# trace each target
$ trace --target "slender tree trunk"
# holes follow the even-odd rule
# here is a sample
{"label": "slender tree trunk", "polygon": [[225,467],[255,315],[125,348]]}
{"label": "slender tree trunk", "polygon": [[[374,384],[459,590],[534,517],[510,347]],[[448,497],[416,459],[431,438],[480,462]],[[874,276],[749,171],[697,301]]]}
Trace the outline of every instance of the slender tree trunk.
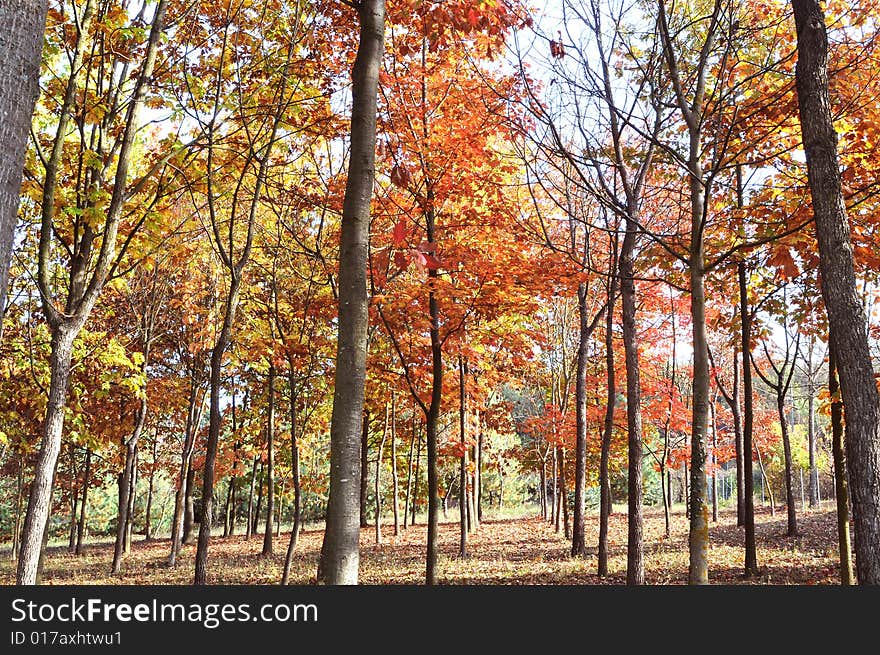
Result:
{"label": "slender tree trunk", "polygon": [[384,424],[377,454],[374,485],[375,509],[375,537],[377,545],[382,543],[381,526],[382,498],[381,487],[381,468],[384,452],[384,445],[388,434],[389,426],[389,409],[386,403]]}
{"label": "slender tree trunk", "polygon": [[[785,415],[784,396],[784,391],[780,391],[777,395],[777,408],[782,434],[784,457],[786,492],[787,522],[787,536],[792,537],[797,537],[798,533],[796,513],[796,505],[794,493],[793,476],[793,466],[791,444],[787,420]],[[780,379],[780,390],[782,383]]]}
{"label": "slender tree trunk", "polygon": [[810,379],[807,390],[808,396],[808,438],[809,460],[809,506],[812,508],[819,506],[819,474],[817,460],[817,443],[815,425],[815,401],[814,403],[815,391],[812,378],[813,371],[810,371]]}
{"label": "slender tree trunk", "polygon": [[564,446],[561,450],[561,473],[560,477],[561,495],[562,511],[563,515],[564,535],[567,541],[571,539],[571,528],[568,504],[566,471],[565,464],[565,450]]}
{"label": "slender tree trunk", "polygon": [[[636,293],[634,279],[634,251],[637,228],[635,221],[628,219],[619,261],[623,324],[623,330],[627,383],[628,476],[628,536],[627,559],[627,585],[644,585],[643,516],[642,465],[643,446],[642,440],[641,395],[637,330],[636,323]],[[632,207],[628,216],[635,216],[636,212]]]}
{"label": "slender tree trunk", "polygon": [[65,324],[53,330],[50,360],[50,385],[41,443],[30,491],[29,500],[22,533],[20,554],[18,558],[16,580],[19,585],[37,585],[37,574],[44,536],[47,528],[56,467],[61,445],[64,417],[64,409],[70,369],[73,342],[80,328],[72,329]]}
{"label": "slender tree trunk", "polygon": [[86,532],[88,495],[91,479],[91,450],[87,448],[85,462],[82,486],[81,502],[75,549],[75,553],[78,557],[83,551],[83,544]]}
{"label": "slender tree trunk", "polygon": [[[740,260],[737,265],[741,324],[741,343],[743,391],[743,472],[744,484],[743,499],[745,535],[744,545],[745,551],[745,562],[744,571],[746,577],[753,577],[759,574],[755,531],[753,457],[753,451],[757,450],[753,443],[753,423],[754,419],[753,402],[753,392],[751,368],[751,316],[748,299],[745,262]],[[761,469],[763,477],[763,463]]]}
{"label": "slender tree trunk", "polygon": [[302,502],[302,492],[300,474],[300,458],[297,435],[298,423],[297,388],[293,364],[290,360],[289,365],[290,419],[291,463],[292,480],[294,493],[293,525],[286,555],[281,584],[288,585],[293,553],[298,543],[299,534],[301,530]]}
{"label": "slender tree trunk", "polygon": [[400,530],[399,501],[399,479],[397,467],[397,451],[396,428],[396,396],[392,389],[391,402],[391,460],[392,482],[393,515],[394,519],[394,535],[398,537]]}
{"label": "slender tree trunk", "polygon": [[614,414],[617,395],[613,343],[614,308],[617,291],[618,277],[613,269],[609,274],[608,287],[608,305],[605,318],[605,327],[606,403],[603,431],[601,441],[599,478],[600,498],[599,531],[597,555],[597,572],[600,577],[608,576],[608,527],[611,508],[611,498],[609,468],[610,451],[614,425]]}
{"label": "slender tree trunk", "polygon": [[766,470],[763,464],[763,459],[760,450],[756,444],[755,449],[758,460],[762,478],[762,488],[766,489],[770,505],[771,517],[775,516],[775,501],[772,487],[766,473]]}
{"label": "slender tree trunk", "polygon": [[130,552],[136,502],[136,494],[138,475],[139,449],[135,446],[133,458],[131,480],[128,496],[128,510],[126,516],[125,531],[123,547],[123,553],[127,554]]}
{"label": "slender tree trunk", "polygon": [[183,530],[181,540],[181,544],[192,544],[193,529],[195,521],[194,491],[195,487],[195,470],[192,462],[193,454],[190,453],[187,468],[186,481],[184,499]]}
{"label": "slender tree trunk", "polygon": [[199,391],[197,381],[191,378],[189,405],[185,429],[184,444],[181,454],[181,461],[172,525],[171,546],[168,563],[170,567],[176,566],[176,561],[183,538],[186,511],[185,506],[188,483],[196,432],[201,421],[202,402],[199,398]]}
{"label": "slender tree trunk", "polygon": [[837,137],[832,120],[828,83],[828,44],[824,15],[818,0],[792,0],[798,41],[796,80],[801,123],[820,257],[820,277],[822,294],[828,314],[831,347],[835,352],[846,421],[846,461],[852,500],[857,572],[860,584],[880,584],[880,403],[869,349],[866,314],[857,290],[850,228],[842,192],[837,152]]}
{"label": "slender tree trunk", "polygon": [[412,433],[410,441],[407,469],[407,474],[406,491],[403,518],[403,525],[404,531],[407,527],[412,490],[413,466],[413,460],[415,444],[417,437],[415,423],[415,411],[413,407],[412,424]]}
{"label": "slender tree trunk", "polygon": [[711,480],[712,488],[712,522],[718,523],[718,496],[717,465],[717,437],[715,407],[715,398],[713,398],[710,405],[712,444],[711,462],[712,472]]}
{"label": "slender tree trunk", "polygon": [[360,481],[359,497],[360,527],[369,527],[367,503],[368,504],[368,445],[370,414],[368,410],[364,410],[361,433],[360,450],[361,471],[363,472]]}
{"label": "slender tree trunk", "polygon": [[267,407],[267,488],[266,496],[267,515],[262,552],[262,556],[271,556],[273,552],[273,513],[275,509],[274,494],[274,422],[275,398],[274,394],[275,378],[275,370],[274,365],[270,365],[268,373],[267,390],[268,394]]}
{"label": "slender tree trunk", "polygon": [[465,384],[466,364],[460,354],[458,358],[459,378],[459,421],[461,457],[460,457],[459,496],[460,526],[459,556],[462,560],[468,557],[467,546],[468,520],[467,513],[467,456],[466,433],[466,388]]}
{"label": "slender tree trunk", "polygon": [[[478,432],[475,457],[474,490],[474,500],[476,508],[476,521],[478,526],[483,520],[482,497],[482,477],[483,455],[483,433],[479,410],[476,410],[476,423]],[[566,527],[568,524],[567,506],[566,507]],[[568,526],[566,530],[567,535],[569,531]]]}
{"label": "slender tree trunk", "polygon": [[840,571],[841,585],[848,586],[854,584],[853,569],[851,556],[852,550],[850,536],[849,513],[849,501],[847,484],[844,445],[843,407],[839,397],[839,386],[836,370],[836,360],[833,350],[829,350],[829,380],[828,389],[832,400],[831,411],[832,445],[835,479],[835,492],[836,500]]}
{"label": "slender tree trunk", "polygon": [[251,537],[254,531],[253,528],[255,522],[254,517],[254,497],[259,457],[254,457],[253,462],[249,488],[248,507],[246,531],[246,540],[250,540]]}
{"label": "slender tree trunk", "polygon": [[23,496],[24,483],[23,466],[23,457],[20,452],[17,456],[18,464],[16,491],[16,505],[13,532],[13,541],[11,551],[12,560],[17,561],[20,550],[20,538]]}
{"label": "slender tree trunk", "polygon": [[262,506],[264,481],[264,470],[265,464],[261,459],[259,473],[257,477],[257,501],[255,507],[253,519],[252,532],[254,534],[258,533]]}
{"label": "slender tree trunk", "polygon": [[[427,462],[428,478],[428,528],[426,566],[426,585],[433,585],[437,583],[438,531],[438,464],[437,457],[438,423],[441,406],[443,372],[442,355],[442,347],[440,337],[440,323],[438,302],[434,291],[433,278],[437,277],[437,270],[429,270],[429,279],[433,282],[429,286],[429,313],[431,324],[430,332],[432,359],[432,385],[431,400],[426,419]],[[434,243],[434,223],[433,210],[426,213],[428,228],[428,243]],[[433,202],[433,195],[429,190],[429,204]]]}
{"label": "slender tree trunk", "polygon": [[356,584],[358,580],[359,542],[357,491],[362,472],[358,456],[358,429],[363,410],[368,312],[366,281],[366,266],[369,235],[370,207],[375,171],[376,123],[378,78],[383,54],[385,0],[362,0],[357,6],[360,28],[359,46],[352,74],[352,104],[351,137],[348,177],[344,199],[339,261],[339,321],[333,409],[331,424],[331,469],[327,521],[318,574],[318,581],[328,584]]}
{"label": "slender tree trunk", "polygon": [[158,453],[158,446],[159,426],[157,421],[152,448],[152,459],[148,481],[148,490],[145,513],[145,524],[144,529],[145,537],[145,541],[151,541],[153,537],[152,530],[152,510],[155,474],[157,469]]}
{"label": "slender tree trunk", "polygon": [[571,557],[583,557],[587,554],[585,538],[585,500],[586,480],[587,396],[588,333],[589,319],[587,315],[587,290],[585,282],[578,286],[577,295],[578,299],[579,335],[576,370],[576,387],[575,392],[576,414],[575,489]]}
{"label": "slender tree trunk", "polygon": [[420,470],[422,443],[421,434],[417,434],[417,450],[415,472],[413,487],[413,495],[412,508],[411,525],[415,526],[416,522],[418,498],[418,489]]}
{"label": "slender tree trunk", "polygon": [[541,466],[539,471],[540,483],[541,518],[546,521],[548,516],[547,485],[547,474],[546,455],[541,462]]}
{"label": "slender tree trunk", "polygon": [[9,267],[11,260],[20,199],[20,190],[27,146],[31,128],[31,118],[39,92],[40,57],[45,29],[48,2],[28,0],[4,0],[0,7],[0,23],[3,27],[3,37],[0,41],[0,101],[0,142],[3,146],[0,150],[0,338],[6,306]]}
{"label": "slender tree trunk", "polygon": [[69,465],[71,482],[70,495],[70,513],[68,541],[68,552],[72,554],[75,550],[77,526],[77,511],[79,499],[79,495],[77,481],[77,470],[75,458],[75,453],[73,443],[68,446],[69,456]]}

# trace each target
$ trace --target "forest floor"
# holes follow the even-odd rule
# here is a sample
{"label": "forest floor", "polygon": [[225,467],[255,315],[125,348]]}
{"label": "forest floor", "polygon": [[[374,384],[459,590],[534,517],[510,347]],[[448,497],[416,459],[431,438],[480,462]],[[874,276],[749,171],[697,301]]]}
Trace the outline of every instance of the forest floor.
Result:
{"label": "forest floor", "polygon": [[[595,543],[598,532],[598,517],[589,513],[586,528],[591,555],[581,559],[569,558],[570,543],[548,523],[536,517],[486,520],[468,539],[469,559],[458,559],[459,527],[452,511],[440,527],[439,581],[444,584],[506,585],[513,584],[625,584],[627,516],[621,511],[611,516],[609,529],[610,575],[603,579],[596,575]],[[839,580],[835,510],[833,500],[814,510],[798,508],[799,538],[786,537],[786,512],[778,510],[772,518],[768,508],[756,508],[756,530],[761,577],[746,581],[741,577],[743,562],[743,530],[736,526],[735,509],[721,509],[718,523],[710,526],[710,582],[724,584],[837,584]],[[50,547],[43,582],[50,584],[190,584],[193,576],[195,545],[184,546],[175,569],[166,567],[169,539],[158,539],[147,542],[136,536],[120,576],[109,575],[113,543],[90,544],[81,557],[68,554],[65,546]],[[426,527],[421,523],[393,535],[393,525],[383,525],[383,544],[376,545],[374,527],[361,529],[361,584],[419,584],[423,583]],[[290,535],[284,532],[274,541],[275,556],[261,558],[262,534],[247,540],[242,535],[212,538],[209,556],[209,582],[215,584],[278,584]],[[685,584],[688,570],[688,521],[679,506],[672,516],[671,537],[665,538],[663,509],[645,508],[645,581],[650,584]],[[302,534],[293,558],[291,584],[313,584],[322,540],[322,531],[313,527]],[[0,584],[13,584],[15,572],[7,554],[0,563]]]}

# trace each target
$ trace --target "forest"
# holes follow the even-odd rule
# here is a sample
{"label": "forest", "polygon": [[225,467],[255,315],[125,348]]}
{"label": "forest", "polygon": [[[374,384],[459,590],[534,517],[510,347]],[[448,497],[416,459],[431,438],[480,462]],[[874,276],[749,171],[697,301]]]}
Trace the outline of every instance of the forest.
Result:
{"label": "forest", "polygon": [[0,575],[5,585],[66,584],[880,584],[880,79],[880,9],[873,0],[172,0],[2,0],[0,16]]}

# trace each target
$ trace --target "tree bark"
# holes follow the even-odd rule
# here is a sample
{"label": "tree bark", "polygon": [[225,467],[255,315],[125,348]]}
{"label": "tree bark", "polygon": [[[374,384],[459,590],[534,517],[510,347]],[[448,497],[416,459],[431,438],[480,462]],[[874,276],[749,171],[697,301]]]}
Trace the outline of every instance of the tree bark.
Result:
{"label": "tree bark", "polygon": [[267,383],[267,464],[267,489],[266,493],[267,515],[262,552],[262,556],[271,556],[273,552],[273,513],[275,509],[274,494],[274,426],[275,396],[274,392],[275,380],[275,366],[270,364]]}
{"label": "tree bark", "polygon": [[614,414],[617,394],[613,342],[614,308],[616,302],[618,277],[613,268],[609,274],[605,332],[605,353],[606,375],[606,408],[601,442],[599,475],[600,495],[599,532],[597,555],[597,572],[600,577],[608,576],[608,527],[611,508],[611,499],[609,467],[611,443],[614,425]]}
{"label": "tree bark", "polygon": [[400,530],[399,501],[399,480],[397,466],[396,416],[396,396],[392,389],[391,400],[391,460],[392,482],[393,515],[394,521],[394,535],[398,537]]}
{"label": "tree bark", "polygon": [[586,480],[587,394],[588,334],[589,320],[587,313],[587,290],[585,282],[578,286],[577,295],[578,299],[579,337],[576,370],[576,384],[575,393],[576,417],[575,485],[571,557],[584,557],[587,553],[585,537],[585,498]]}
{"label": "tree bark", "polygon": [[636,293],[634,279],[634,253],[637,228],[635,220],[636,210],[631,206],[626,223],[626,232],[623,240],[619,261],[626,374],[627,378],[628,479],[628,536],[627,559],[627,585],[644,585],[643,514],[642,465],[643,446],[642,440],[641,395],[637,328],[636,323]]}
{"label": "tree bark", "polygon": [[0,99],[0,158],[0,339],[6,306],[8,278],[17,221],[26,150],[31,128],[31,119],[39,92],[39,78],[41,54],[48,4],[47,0],[5,0],[0,6],[0,23],[3,27],[3,35],[0,39]]}
{"label": "tree bark", "polygon": [[753,442],[753,423],[754,419],[753,402],[753,390],[751,368],[751,316],[748,299],[745,262],[740,260],[737,264],[741,326],[741,342],[743,393],[743,448],[742,446],[744,489],[743,495],[744,540],[744,572],[746,577],[753,577],[759,574],[757,554],[755,528],[754,497],[753,454],[755,449]]}
{"label": "tree bark", "polygon": [[847,485],[844,446],[843,408],[839,396],[839,386],[836,369],[836,359],[833,350],[829,350],[829,378],[828,389],[832,401],[831,410],[832,445],[835,479],[835,494],[836,498],[839,556],[841,585],[848,586],[854,584],[852,558],[851,559],[852,548],[850,536],[849,511],[849,497]]}
{"label": "tree bark", "polygon": [[327,521],[317,579],[326,584],[356,584],[358,580],[359,536],[357,492],[362,473],[359,458],[359,429],[363,410],[368,312],[366,269],[371,201],[375,170],[376,125],[378,78],[383,54],[385,0],[362,0],[357,6],[360,29],[358,50],[352,73],[352,108],[349,168],[343,207],[339,262],[339,326],[331,430],[331,466]]}
{"label": "tree bark", "polygon": [[73,342],[79,330],[70,328],[65,325],[53,331],[50,360],[50,386],[40,449],[35,467],[21,539],[20,553],[18,558],[16,580],[19,585],[37,585],[37,573],[44,535],[48,521],[56,467],[61,445],[64,417],[65,400],[70,370]]}
{"label": "tree bark", "polygon": [[459,464],[460,468],[459,483],[459,501],[460,523],[459,556],[462,560],[468,557],[467,546],[468,523],[467,516],[468,511],[467,506],[467,456],[466,433],[466,384],[465,380],[466,372],[466,363],[459,354],[458,360],[459,376],[459,423],[461,456]]}
{"label": "tree bark", "polygon": [[360,479],[359,500],[360,527],[364,528],[369,527],[368,514],[368,472],[369,432],[370,414],[369,410],[364,410],[360,439],[360,459],[362,475]]}
{"label": "tree bark", "polygon": [[821,289],[828,315],[831,346],[835,352],[846,421],[846,458],[853,509],[857,573],[860,584],[880,584],[880,398],[877,391],[868,340],[866,315],[856,287],[851,233],[842,192],[837,152],[837,139],[832,120],[828,83],[828,44],[824,14],[817,0],[792,0],[798,41],[798,59],[796,67],[796,83],[803,139],[819,249]]}
{"label": "tree bark", "polygon": [[121,572],[122,562],[126,550],[125,546],[129,517],[130,501],[134,472],[137,444],[144,427],[147,411],[147,400],[144,396],[140,402],[135,420],[135,426],[132,434],[123,444],[125,451],[124,467],[119,479],[119,501],[116,537],[111,572],[115,576]]}
{"label": "tree bark", "polygon": [[302,492],[300,474],[300,458],[297,435],[298,424],[297,389],[296,377],[292,361],[289,361],[290,424],[291,456],[291,468],[294,497],[293,523],[282,576],[282,585],[288,584],[293,553],[297,545],[301,527],[302,505]]}
{"label": "tree bark", "polygon": [[254,495],[257,476],[257,472],[259,457],[254,457],[250,480],[248,504],[247,522],[246,529],[246,540],[250,540],[253,533],[254,519]]}

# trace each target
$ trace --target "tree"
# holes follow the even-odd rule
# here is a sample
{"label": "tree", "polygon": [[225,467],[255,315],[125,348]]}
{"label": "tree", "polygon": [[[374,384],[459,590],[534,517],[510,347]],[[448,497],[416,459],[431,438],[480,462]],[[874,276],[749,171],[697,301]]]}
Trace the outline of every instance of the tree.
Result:
{"label": "tree", "polygon": [[[53,303],[52,276],[52,241],[58,234],[56,220],[56,193],[62,157],[91,35],[91,24],[95,9],[93,0],[88,0],[82,10],[76,35],[70,70],[59,112],[57,129],[48,158],[43,158],[45,173],[42,191],[41,223],[38,273],[37,277],[44,313],[52,331],[51,366],[52,374],[39,459],[35,470],[22,537],[22,550],[18,563],[17,584],[35,584],[43,539],[50,510],[50,501],[62,436],[65,402],[70,372],[73,344],[86,322],[108,278],[118,261],[117,237],[126,203],[132,193],[128,186],[129,172],[140,114],[153,73],[164,23],[167,0],[159,0],[155,5],[147,43],[124,116],[122,137],[118,143],[117,164],[109,198],[94,198],[82,211],[83,223],[73,230],[73,248],[64,243],[70,258],[69,282],[61,310]],[[90,164],[97,185],[105,168],[99,160]],[[121,102],[123,89],[119,89],[113,102]],[[100,232],[102,236],[97,254],[93,252]],[[108,193],[99,187],[100,194]]]}
{"label": "tree", "polygon": [[828,314],[831,346],[836,360],[846,420],[846,447],[855,534],[857,576],[860,584],[880,584],[880,403],[868,344],[866,315],[857,291],[853,260],[851,230],[843,198],[837,151],[837,139],[830,108],[828,73],[828,41],[824,14],[817,0],[792,0],[798,41],[798,60],[796,68],[796,84],[802,133],[820,257],[821,289]]}
{"label": "tree", "polygon": [[356,11],[360,26],[359,44],[352,75],[352,101],[350,158],[343,207],[339,262],[339,321],[331,432],[330,491],[327,510],[326,526],[317,579],[326,584],[358,584],[360,518],[359,489],[361,477],[366,472],[360,470],[360,437],[366,369],[366,338],[368,318],[368,304],[366,280],[367,249],[369,238],[370,208],[374,179],[375,163],[378,81],[384,42],[385,0],[359,0],[353,7]]}

